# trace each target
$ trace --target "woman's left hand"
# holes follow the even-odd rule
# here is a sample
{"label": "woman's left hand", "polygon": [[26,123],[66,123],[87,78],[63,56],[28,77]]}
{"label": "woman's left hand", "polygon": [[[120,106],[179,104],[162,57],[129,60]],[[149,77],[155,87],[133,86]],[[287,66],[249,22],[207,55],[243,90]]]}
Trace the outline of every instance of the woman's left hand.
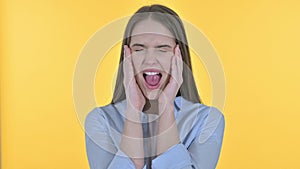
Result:
{"label": "woman's left hand", "polygon": [[172,58],[171,65],[171,73],[170,78],[168,83],[160,95],[158,99],[158,101],[160,106],[160,112],[158,113],[162,113],[161,111],[165,111],[166,108],[168,108],[168,106],[174,106],[174,101],[176,97],[178,91],[183,82],[182,71],[183,73],[183,63],[181,54],[180,50],[179,45],[176,45],[174,54]]}
{"label": "woman's left hand", "polygon": [[179,143],[180,143],[179,135],[176,123],[176,121],[174,113],[174,102],[178,91],[183,82],[182,71],[183,73],[183,64],[180,50],[178,44],[175,48],[174,56],[172,57],[171,74],[170,79],[164,90],[163,90],[158,99],[159,107],[158,106],[159,112],[159,122],[158,126],[157,149],[157,154],[161,154],[166,151],[171,147]]}

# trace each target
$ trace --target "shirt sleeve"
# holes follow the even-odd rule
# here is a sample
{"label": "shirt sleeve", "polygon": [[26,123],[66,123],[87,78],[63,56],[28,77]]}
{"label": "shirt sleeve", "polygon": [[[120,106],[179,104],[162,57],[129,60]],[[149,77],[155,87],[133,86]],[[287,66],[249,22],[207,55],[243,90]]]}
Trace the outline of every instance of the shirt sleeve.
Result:
{"label": "shirt sleeve", "polygon": [[188,148],[182,144],[178,144],[172,147],[168,150],[153,160],[152,165],[152,169],[162,169],[160,168],[169,169],[215,169],[218,161],[223,139],[224,125],[225,124],[223,115],[219,110],[215,108],[211,108],[205,121],[201,128],[199,128],[199,134],[195,138]]}
{"label": "shirt sleeve", "polygon": [[86,150],[89,163],[91,169],[135,169],[134,165],[131,159],[127,156],[114,145],[112,140],[108,133],[108,131],[105,126],[106,122],[104,117],[98,112],[97,108],[90,112],[86,118],[85,123]]}
{"label": "shirt sleeve", "polygon": [[205,125],[201,131],[200,135],[194,140],[188,149],[190,153],[194,168],[197,169],[215,169],[218,161],[221,149],[225,124],[224,117],[218,110],[214,108],[214,110],[209,114],[205,123]]}
{"label": "shirt sleeve", "polygon": [[188,151],[183,144],[178,144],[176,145],[175,145],[165,152],[153,160],[152,164],[152,168],[155,169],[187,169],[191,168],[192,164],[191,158]]}

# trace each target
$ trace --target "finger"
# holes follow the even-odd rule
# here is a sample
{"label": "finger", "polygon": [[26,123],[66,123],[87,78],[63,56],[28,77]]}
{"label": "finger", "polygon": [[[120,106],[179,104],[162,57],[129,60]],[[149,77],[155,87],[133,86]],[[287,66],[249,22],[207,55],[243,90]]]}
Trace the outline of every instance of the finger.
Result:
{"label": "finger", "polygon": [[175,58],[174,56],[176,68],[176,72],[174,72],[175,79],[177,84],[178,85],[180,86],[182,82],[182,78],[183,64],[181,52],[178,44],[175,49]]}
{"label": "finger", "polygon": [[124,56],[123,67],[124,77],[127,82],[129,82],[134,76],[133,67],[131,58],[131,54],[130,50],[127,45],[124,45]]}
{"label": "finger", "polygon": [[177,70],[177,65],[176,56],[177,58],[176,54],[175,52],[175,54],[172,58],[171,63],[171,72],[170,77],[171,75],[171,79],[170,79],[172,83],[175,79],[176,82]]}
{"label": "finger", "polygon": [[124,51],[125,57],[129,57],[131,54],[130,48],[126,45],[124,45]]}
{"label": "finger", "polygon": [[181,52],[178,44],[176,47],[175,53],[176,57],[176,61],[180,71],[181,69],[182,71],[183,64]]}
{"label": "finger", "polygon": [[178,43],[175,48],[175,56],[178,56],[180,51]]}

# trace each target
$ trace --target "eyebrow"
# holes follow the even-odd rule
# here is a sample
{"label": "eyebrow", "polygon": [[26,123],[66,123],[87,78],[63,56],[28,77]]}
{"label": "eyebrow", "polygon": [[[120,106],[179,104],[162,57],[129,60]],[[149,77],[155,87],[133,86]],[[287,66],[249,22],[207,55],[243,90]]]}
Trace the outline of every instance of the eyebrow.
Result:
{"label": "eyebrow", "polygon": [[136,46],[141,47],[145,47],[145,45],[136,43],[134,44],[130,47],[135,47]]}
{"label": "eyebrow", "polygon": [[162,45],[155,46],[155,48],[173,48],[169,45],[166,44]]}
{"label": "eyebrow", "polygon": [[[154,47],[156,48],[173,48],[169,45],[165,44],[161,45],[158,45]],[[147,47],[143,44],[136,43],[131,46],[132,47],[136,47],[134,46],[141,47],[145,47],[143,48]]]}

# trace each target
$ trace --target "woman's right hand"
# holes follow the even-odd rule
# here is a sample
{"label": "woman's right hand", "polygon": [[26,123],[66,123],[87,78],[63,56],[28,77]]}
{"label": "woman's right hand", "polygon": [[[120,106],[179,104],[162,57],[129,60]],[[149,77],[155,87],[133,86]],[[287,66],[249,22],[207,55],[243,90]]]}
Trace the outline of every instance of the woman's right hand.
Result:
{"label": "woman's right hand", "polygon": [[142,112],[143,108],[145,104],[146,103],[145,98],[138,85],[135,78],[133,65],[132,62],[132,57],[130,49],[127,45],[124,45],[124,58],[123,63],[124,81],[124,85],[127,103],[127,109],[137,112]]}
{"label": "woman's right hand", "polygon": [[124,57],[123,64],[124,80],[123,82],[125,90],[127,106],[125,111],[126,119],[124,126],[121,144],[120,146],[122,151],[129,157],[131,158],[134,164],[137,169],[142,169],[144,165],[143,132],[141,122],[141,113],[146,101],[137,83],[135,78],[132,60],[131,52],[129,48],[125,44],[124,49]]}

